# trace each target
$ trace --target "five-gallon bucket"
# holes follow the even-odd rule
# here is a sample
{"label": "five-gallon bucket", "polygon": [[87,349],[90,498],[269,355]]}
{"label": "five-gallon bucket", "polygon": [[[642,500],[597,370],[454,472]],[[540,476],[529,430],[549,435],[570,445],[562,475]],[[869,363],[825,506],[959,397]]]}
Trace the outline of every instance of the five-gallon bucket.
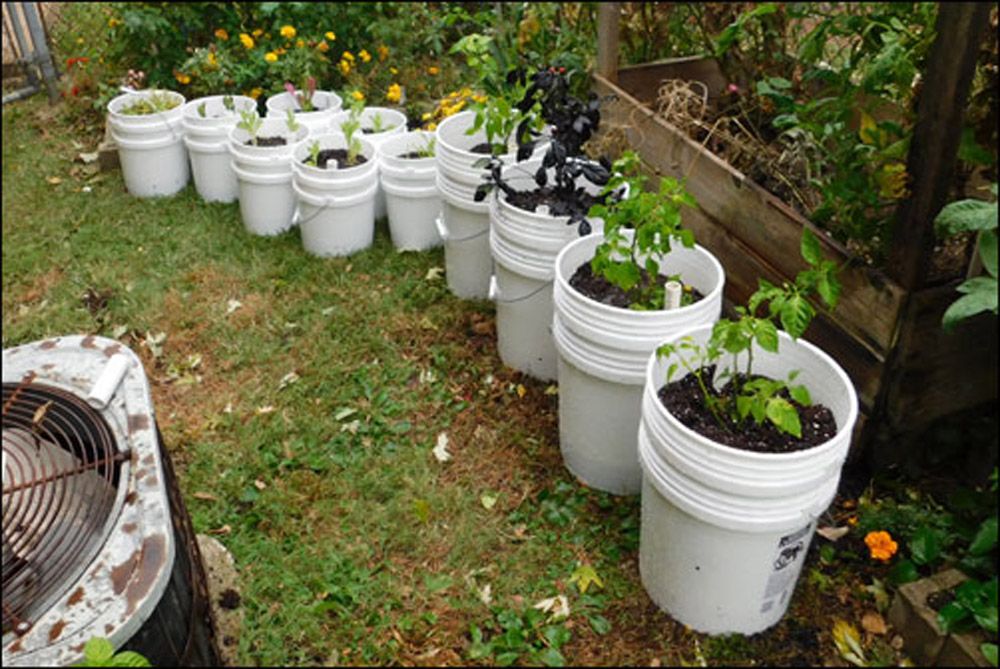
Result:
{"label": "five-gallon bucket", "polygon": [[374,201],[378,179],[378,168],[375,147],[365,139],[359,139],[365,162],[357,166],[338,168],[335,161],[330,161],[325,168],[305,163],[316,143],[320,151],[347,148],[346,138],[342,133],[332,132],[312,138],[296,147],[292,163],[294,191],[298,200],[299,222],[303,245],[306,251],[316,256],[344,256],[372,246],[374,235]]}
{"label": "five-gallon bucket", "polygon": [[[182,189],[187,183],[190,173],[187,154],[183,140],[184,133],[183,122],[184,97],[177,92],[161,90],[150,90],[124,94],[111,100],[108,105],[110,134],[117,146],[125,186],[129,193],[138,197],[152,197],[173,195]],[[177,104],[168,110],[149,114],[127,114],[123,112],[138,103],[148,100],[153,96],[165,99]]]}
{"label": "five-gallon bucket", "polygon": [[[490,247],[494,265],[494,274],[490,286],[490,298],[496,302],[497,350],[504,364],[541,380],[557,379],[557,355],[551,332],[553,315],[552,286],[555,270],[555,259],[564,246],[580,236],[577,225],[568,225],[569,216],[553,216],[544,211],[531,212],[511,204],[503,192],[490,197]],[[531,191],[537,187],[533,177],[542,161],[536,158],[504,167],[504,178],[511,187],[519,191]],[[592,229],[599,232],[604,225],[601,220],[592,220]],[[600,187],[580,180],[593,194],[599,191]],[[554,174],[549,170],[550,183]]]}
{"label": "five-gallon bucket", "polygon": [[287,144],[275,146],[257,146],[245,143],[250,139],[249,132],[236,126],[230,131],[228,145],[232,160],[232,168],[238,180],[241,217],[247,230],[253,234],[268,236],[280,234],[292,226],[296,205],[295,193],[292,188],[292,175],[291,158],[296,146],[307,138],[309,129],[301,123],[295,131],[289,129],[284,119],[263,119],[257,137],[283,137]]}
{"label": "five-gallon bucket", "polygon": [[[753,348],[753,373],[784,380],[792,370],[800,371],[795,381],[808,387],[813,401],[832,410],[838,431],[829,441],[806,450],[787,453],[756,453],[720,444],[686,427],[664,407],[658,395],[670,367],[685,357],[691,366],[697,364],[688,350],[659,359],[654,352],[647,361],[639,434],[639,456],[643,473],[640,538],[640,573],[643,585],[656,604],[684,624],[707,634],[756,633],[776,624],[787,609],[818,519],[835,496],[858,410],[856,392],[850,380],[837,363],[814,345],[781,332],[778,354]],[[668,341],[676,343],[687,338],[703,346],[710,336],[712,325],[701,325],[675,334]],[[746,368],[745,352],[736,360],[740,370]]]}
{"label": "five-gallon bucket", "polygon": [[265,104],[267,117],[285,119],[288,109],[292,109],[295,113],[296,120],[309,128],[310,134],[314,136],[332,131],[331,123],[335,115],[342,108],[342,99],[335,92],[316,90],[312,97],[313,111],[300,111],[300,106],[296,98],[286,91],[268,97]]}
{"label": "five-gallon bucket", "polygon": [[196,189],[201,198],[207,202],[232,202],[238,199],[239,188],[235,173],[231,166],[231,158],[228,147],[228,134],[237,122],[241,111],[256,110],[256,101],[246,96],[230,96],[216,95],[193,100],[185,104],[183,118],[184,142],[189,154],[192,174]]}
{"label": "five-gallon bucket", "polygon": [[437,185],[437,169],[434,155],[405,157],[428,149],[434,141],[434,134],[424,131],[413,131],[387,137],[377,149],[381,188],[385,195],[389,229],[394,247],[400,250],[425,250],[440,245],[442,241],[434,222],[440,214],[441,200]]}
{"label": "five-gallon bucket", "polygon": [[596,234],[568,243],[557,257],[553,301],[553,337],[558,355],[560,447],[566,467],[588,486],[616,494],[636,494],[640,492],[641,478],[636,442],[646,364],[650,353],[670,334],[697,325],[714,323],[721,313],[724,273],[718,261],[703,247],[686,248],[675,242],[670,253],[660,261],[661,273],[668,275],[680,274],[682,281],[698,290],[704,297],[694,304],[670,310],[638,311],[603,304],[582,294],[570,286],[569,281],[580,266],[590,261],[597,246],[603,242],[603,235]]}
{"label": "five-gallon bucket", "polygon": [[[397,110],[384,107],[365,107],[360,114],[360,132],[377,150],[383,142],[406,132],[407,128],[407,119],[405,114]],[[387,214],[387,205],[385,195],[380,184],[377,189],[375,205],[375,215],[376,219],[384,218]],[[342,132],[342,123],[348,119],[350,114],[349,110],[342,110],[333,117],[331,129],[335,132]]]}

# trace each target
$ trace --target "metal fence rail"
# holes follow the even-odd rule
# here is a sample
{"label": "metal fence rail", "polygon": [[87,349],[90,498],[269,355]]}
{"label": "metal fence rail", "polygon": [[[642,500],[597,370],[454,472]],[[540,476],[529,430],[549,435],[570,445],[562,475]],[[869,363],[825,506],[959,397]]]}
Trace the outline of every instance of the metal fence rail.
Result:
{"label": "metal fence rail", "polygon": [[49,46],[45,28],[37,2],[4,2],[2,10],[3,15],[4,67],[6,78],[7,62],[10,56],[23,75],[26,85],[2,96],[2,105],[33,95],[45,87],[50,103],[56,103],[59,98],[57,83],[58,76]]}

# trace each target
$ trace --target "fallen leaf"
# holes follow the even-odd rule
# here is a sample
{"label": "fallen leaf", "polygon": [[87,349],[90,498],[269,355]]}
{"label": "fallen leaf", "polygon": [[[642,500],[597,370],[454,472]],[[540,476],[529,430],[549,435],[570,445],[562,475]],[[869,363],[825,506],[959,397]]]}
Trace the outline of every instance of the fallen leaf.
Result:
{"label": "fallen leaf", "polygon": [[447,451],[448,441],[448,437],[446,433],[443,432],[438,435],[436,445],[432,451],[436,459],[440,462],[445,462],[451,459],[451,454]]}
{"label": "fallen leaf", "polygon": [[480,501],[483,507],[488,510],[492,509],[495,505],[497,501],[497,496],[486,493],[482,493],[480,497]]}
{"label": "fallen leaf", "polygon": [[341,432],[347,431],[353,434],[357,434],[357,432],[360,427],[360,420],[357,419],[345,424],[341,427]]}
{"label": "fallen leaf", "polygon": [[112,338],[116,339],[120,338],[128,332],[128,325],[117,325],[112,328],[111,334]]}
{"label": "fallen leaf", "polygon": [[43,422],[48,410],[52,405],[54,401],[50,400],[41,405],[35,410],[32,421],[33,425],[38,426]]}
{"label": "fallen leaf", "polygon": [[570,616],[568,600],[565,595],[557,595],[557,596],[542,600],[535,604],[533,608],[538,609],[550,614],[549,620],[552,621]]}
{"label": "fallen leaf", "polygon": [[353,408],[346,407],[338,410],[334,417],[336,421],[341,421],[346,418],[358,412]]}
{"label": "fallen leaf", "polygon": [[96,162],[99,158],[99,152],[82,152],[78,154],[77,159],[84,164],[88,164]]}
{"label": "fallen leaf", "polygon": [[238,300],[234,299],[227,300],[226,316],[232,313],[241,307],[242,307],[242,303]]}
{"label": "fallen leaf", "polygon": [[519,398],[523,398],[524,397],[526,393],[526,389],[522,384],[518,384],[516,388],[516,391]]}
{"label": "fallen leaf", "polygon": [[558,387],[554,384],[547,387],[544,392],[545,395],[558,395]]}
{"label": "fallen leaf", "polygon": [[275,411],[275,407],[271,405],[259,407],[255,410],[257,415],[265,415],[271,413]]}
{"label": "fallen leaf", "polygon": [[292,371],[283,376],[279,383],[278,389],[279,391],[292,384],[299,380],[299,376],[296,372]]}
{"label": "fallen leaf", "polygon": [[259,490],[262,491],[266,489],[267,487],[266,483],[260,479],[256,479],[254,482],[254,486]]}
{"label": "fallen leaf", "polygon": [[230,414],[233,412],[233,407],[232,402],[228,402],[226,406],[223,410],[223,413]]}
{"label": "fallen leaf", "polygon": [[581,594],[586,593],[587,589],[592,585],[602,589],[605,585],[591,565],[586,564],[580,566],[574,570],[569,580],[570,583],[576,583],[577,587]]}
{"label": "fallen leaf", "polygon": [[62,183],[62,179],[58,177],[47,177],[46,180],[49,184],[54,185],[58,185]]}
{"label": "fallen leaf", "polygon": [[328,307],[321,310],[321,314],[325,316],[327,316],[331,315],[335,311],[335,307],[330,306],[332,307]]}
{"label": "fallen leaf", "polygon": [[194,498],[205,501],[217,501],[217,497],[210,493],[204,492],[195,492],[193,495]]}
{"label": "fallen leaf", "polygon": [[849,531],[849,527],[845,526],[835,527],[825,526],[817,528],[816,533],[829,541],[836,541],[846,535]]}
{"label": "fallen leaf", "polygon": [[872,595],[879,612],[885,612],[889,607],[891,602],[889,593],[887,592],[883,581],[874,577],[872,584],[864,587],[865,591]]}
{"label": "fallen leaf", "polygon": [[425,276],[425,280],[429,281],[438,280],[442,277],[444,273],[444,269],[440,267],[436,266],[430,268],[427,272]]}
{"label": "fallen leaf", "polygon": [[878,613],[874,611],[868,611],[862,615],[861,624],[862,628],[868,633],[878,635],[883,635],[887,633],[887,627],[884,618]]}
{"label": "fallen leaf", "polygon": [[431,511],[429,503],[426,499],[418,499],[413,501],[413,510],[418,519],[423,523],[428,523],[430,519]]}
{"label": "fallen leaf", "polygon": [[481,602],[485,605],[489,606],[492,601],[491,588],[491,584],[486,584],[479,592],[479,597]]}
{"label": "fallen leaf", "polygon": [[837,619],[833,625],[832,634],[835,645],[842,658],[858,666],[865,666],[866,662],[861,645],[859,631],[850,623],[841,619]]}
{"label": "fallen leaf", "polygon": [[227,535],[232,532],[232,528],[227,524],[219,528],[213,529],[208,530],[208,534],[219,535]]}

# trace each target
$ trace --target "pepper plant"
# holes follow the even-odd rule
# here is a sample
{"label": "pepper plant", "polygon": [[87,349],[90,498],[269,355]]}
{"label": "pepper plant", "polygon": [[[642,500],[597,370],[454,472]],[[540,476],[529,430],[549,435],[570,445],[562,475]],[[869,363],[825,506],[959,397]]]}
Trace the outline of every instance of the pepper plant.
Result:
{"label": "pepper plant", "polygon": [[360,117],[364,107],[363,99],[355,99],[351,104],[348,119],[341,123],[340,127],[345,137],[347,148],[346,165],[351,166],[356,164],[358,156],[362,149],[359,139],[355,136],[361,127]]}
{"label": "pepper plant", "polygon": [[[697,203],[680,182],[671,178],[662,178],[658,193],[646,192],[643,187],[647,179],[641,172],[640,158],[633,152],[628,150],[613,166],[613,173],[605,188],[605,193],[613,198],[608,203],[594,205],[588,215],[604,219],[604,242],[598,246],[591,262],[592,271],[623,290],[630,300],[632,308],[638,310],[654,310],[664,308],[664,287],[658,280],[662,258],[670,253],[674,240],[689,248],[695,245],[693,232],[682,227],[681,206],[695,207]],[[621,197],[622,192],[627,190],[627,197]]]}
{"label": "pepper plant", "polygon": [[[696,344],[688,337],[660,347],[656,353],[661,357],[676,354],[679,361],[670,365],[667,372],[668,384],[681,366],[693,375],[703,396],[705,405],[720,427],[738,432],[748,419],[759,425],[768,422],[780,432],[801,438],[802,432],[798,412],[792,401],[804,406],[812,404],[806,386],[793,384],[799,371],[792,371],[786,381],[753,376],[753,345],[772,353],[779,353],[778,323],[795,340],[802,336],[817,313],[807,298],[818,296],[827,308],[833,309],[838,301],[841,287],[836,275],[836,264],[823,258],[818,238],[806,228],[801,238],[800,252],[810,267],[798,273],[793,283],[785,282],[779,287],[761,278],[758,290],[749,297],[746,307],[736,307],[737,319],[720,319],[714,326],[708,342],[703,346]],[[731,396],[715,393],[715,384],[727,379],[735,386]],[[732,365],[714,375],[724,354],[732,355]],[[738,368],[738,355],[746,353],[746,363],[743,371]],[[760,317],[756,312],[766,305],[766,313]]]}
{"label": "pepper plant", "polygon": [[255,109],[240,111],[240,120],[235,126],[246,131],[250,136],[250,141],[255,147],[257,144],[257,134],[261,127],[263,122],[259,115]]}

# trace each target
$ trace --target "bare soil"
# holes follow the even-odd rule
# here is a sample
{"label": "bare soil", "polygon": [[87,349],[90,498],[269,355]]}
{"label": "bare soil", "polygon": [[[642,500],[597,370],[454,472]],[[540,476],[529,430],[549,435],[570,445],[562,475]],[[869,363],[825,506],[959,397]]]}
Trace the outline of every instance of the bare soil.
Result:
{"label": "bare soil", "polygon": [[[569,281],[570,285],[582,294],[600,303],[625,309],[631,308],[633,302],[621,288],[612,284],[603,277],[594,274],[589,261],[580,265]],[[685,303],[682,298],[682,305],[693,304],[701,300],[704,296],[700,291],[682,281],[684,293],[689,294],[691,299]],[[664,285],[669,278],[660,273],[654,281],[659,285]],[[642,268],[643,281],[648,280],[648,275]]]}

